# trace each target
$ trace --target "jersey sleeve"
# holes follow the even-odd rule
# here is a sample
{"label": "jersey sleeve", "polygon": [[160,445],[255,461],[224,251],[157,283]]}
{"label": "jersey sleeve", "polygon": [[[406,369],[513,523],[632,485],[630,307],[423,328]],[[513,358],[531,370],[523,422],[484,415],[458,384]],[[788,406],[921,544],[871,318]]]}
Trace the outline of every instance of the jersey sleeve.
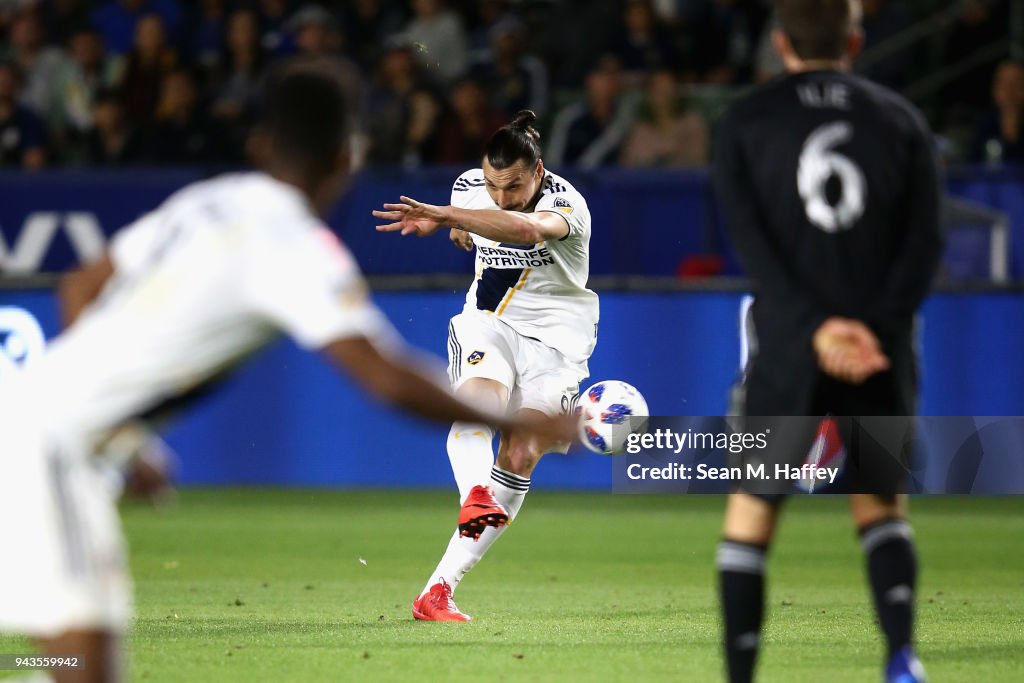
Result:
{"label": "jersey sleeve", "polygon": [[589,210],[582,196],[575,192],[564,191],[560,192],[555,191],[542,194],[535,208],[535,212],[548,212],[555,213],[562,217],[567,224],[568,232],[561,240],[583,236],[589,233],[590,227],[590,215]]}
{"label": "jersey sleeve", "polygon": [[884,293],[879,299],[880,305],[869,314],[867,322],[882,333],[900,331],[901,322],[910,319],[920,306],[930,290],[941,259],[944,238],[940,214],[942,188],[940,168],[931,131],[923,118],[915,112],[910,112],[911,127],[907,198],[904,222],[906,233],[899,251],[886,279]]}
{"label": "jersey sleeve", "polygon": [[267,240],[254,250],[247,288],[251,303],[270,323],[290,336],[302,347],[318,351],[336,340],[359,337],[389,343],[395,334],[385,317],[371,301],[368,288],[352,256],[328,229],[320,228],[277,240]]}
{"label": "jersey sleeve", "polygon": [[162,222],[159,211],[154,211],[144,215],[134,222],[118,231],[111,240],[109,253],[115,272],[125,274],[138,271],[148,262],[160,241]]}
{"label": "jersey sleeve", "polygon": [[485,183],[482,172],[478,169],[474,169],[461,174],[453,185],[450,201],[450,205],[457,208],[469,208],[477,194],[482,191],[486,191],[484,188]]}

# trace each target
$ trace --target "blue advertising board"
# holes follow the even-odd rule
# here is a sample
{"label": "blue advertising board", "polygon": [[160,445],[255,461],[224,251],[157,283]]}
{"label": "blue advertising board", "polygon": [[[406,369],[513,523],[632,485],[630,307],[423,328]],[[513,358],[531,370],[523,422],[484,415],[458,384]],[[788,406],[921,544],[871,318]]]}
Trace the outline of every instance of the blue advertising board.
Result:
{"label": "blue advertising board", "polygon": [[[364,486],[443,487],[453,484],[445,448],[446,427],[424,424],[373,402],[347,379],[331,371],[326,362],[283,339],[255,358],[217,393],[181,417],[167,436],[182,458],[181,481],[187,484],[261,484],[360,487]],[[727,392],[736,375],[739,359],[737,320],[740,294],[721,292],[685,293],[607,293],[602,294],[600,339],[590,364],[591,380],[622,379],[640,388],[655,415],[720,415],[725,412]],[[939,294],[928,300],[923,310],[921,412],[924,416],[1024,415],[1024,358],[1019,349],[1024,333],[1024,296],[1017,294]],[[440,356],[446,350],[447,318],[461,308],[461,295],[441,292],[378,292],[376,300],[410,343]],[[610,489],[613,472],[608,458],[576,451],[567,456],[549,456],[543,459],[533,480],[538,487]],[[0,290],[0,306],[17,306],[32,312],[49,336],[57,331],[56,304],[52,292]],[[443,377],[443,362],[438,358],[438,374]],[[1005,455],[1020,460],[1019,451]]]}
{"label": "blue advertising board", "polygon": [[[0,273],[60,272],[95,255],[109,236],[185,184],[201,177],[198,171],[161,171],[140,169],[129,171],[50,171],[32,174],[0,172]],[[591,275],[674,275],[688,258],[704,255],[720,256],[725,274],[739,274],[739,267],[728,244],[705,171],[605,170],[563,173],[586,197],[592,213]],[[472,256],[451,246],[446,239],[404,239],[375,233],[371,210],[404,194],[429,203],[448,204],[452,182],[464,168],[432,168],[413,171],[370,169],[355,178],[346,197],[333,210],[327,221],[354,253],[367,274],[394,275],[472,272]],[[1008,213],[1011,229],[1011,275],[1024,275],[1024,170],[960,169],[949,174],[950,193]]]}

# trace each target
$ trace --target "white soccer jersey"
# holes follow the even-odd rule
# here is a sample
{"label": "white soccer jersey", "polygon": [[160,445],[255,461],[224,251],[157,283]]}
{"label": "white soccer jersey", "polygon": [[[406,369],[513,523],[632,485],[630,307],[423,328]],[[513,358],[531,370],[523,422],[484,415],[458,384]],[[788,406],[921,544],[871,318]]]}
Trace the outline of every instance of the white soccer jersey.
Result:
{"label": "white soccer jersey", "polygon": [[299,191],[260,172],[227,175],[188,186],[117,235],[110,248],[115,273],[99,297],[23,378],[41,402],[53,439],[73,450],[93,448],[119,423],[198,389],[284,331],[305,348],[317,349],[336,339],[359,336],[371,338],[391,332],[382,314],[370,303],[363,279],[352,256],[318,220]]}
{"label": "white soccer jersey", "polygon": [[[534,338],[557,350],[572,362],[585,362],[593,351],[596,341],[599,308],[597,295],[586,287],[589,271],[589,244],[591,233],[591,216],[585,200],[565,179],[545,171],[540,197],[533,210],[556,213],[565,219],[570,232],[565,238],[527,246],[501,243],[472,234],[476,249],[476,275],[466,297],[465,311],[489,311],[524,336]],[[483,171],[478,168],[463,173],[453,185],[451,205],[467,209],[499,209],[486,191]]]}

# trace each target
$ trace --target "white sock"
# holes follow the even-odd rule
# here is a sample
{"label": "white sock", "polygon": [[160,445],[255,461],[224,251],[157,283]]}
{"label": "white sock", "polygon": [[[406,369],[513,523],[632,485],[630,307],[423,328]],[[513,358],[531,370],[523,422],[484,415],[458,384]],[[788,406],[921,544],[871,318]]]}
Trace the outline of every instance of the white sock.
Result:
{"label": "white sock", "polygon": [[[462,579],[480,560],[508,525],[499,528],[489,527],[485,529],[478,540],[460,536],[458,529],[454,533],[442,558],[424,588],[423,593],[442,580],[446,581],[454,591]],[[531,479],[504,470],[493,465],[489,484],[496,498],[505,508],[509,515],[509,523],[515,518],[521,508],[530,484]]]}
{"label": "white sock", "polygon": [[447,450],[460,495],[460,502],[464,502],[472,487],[488,480],[494,461],[493,441],[495,432],[490,426],[471,423],[457,422],[452,425],[447,442]]}
{"label": "white sock", "polygon": [[510,522],[515,518],[521,508],[531,483],[531,479],[502,469],[495,464],[491,470],[491,480],[489,484],[497,500],[504,506],[510,517]]}

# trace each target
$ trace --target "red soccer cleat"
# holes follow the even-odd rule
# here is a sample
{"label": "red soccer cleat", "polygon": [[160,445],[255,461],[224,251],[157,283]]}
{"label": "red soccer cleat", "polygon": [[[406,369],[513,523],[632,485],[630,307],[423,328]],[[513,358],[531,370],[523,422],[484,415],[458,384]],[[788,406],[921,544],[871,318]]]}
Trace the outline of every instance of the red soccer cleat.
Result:
{"label": "red soccer cleat", "polygon": [[509,516],[506,510],[496,499],[489,486],[477,485],[472,488],[465,502],[461,507],[458,526],[461,536],[470,537],[477,541],[484,530],[489,526],[498,528],[508,523]]}
{"label": "red soccer cleat", "polygon": [[434,584],[429,590],[414,601],[412,605],[412,613],[415,619],[420,620],[447,621],[456,621],[467,622],[471,620],[470,616],[460,611],[454,602],[451,586],[443,579],[438,583]]}

